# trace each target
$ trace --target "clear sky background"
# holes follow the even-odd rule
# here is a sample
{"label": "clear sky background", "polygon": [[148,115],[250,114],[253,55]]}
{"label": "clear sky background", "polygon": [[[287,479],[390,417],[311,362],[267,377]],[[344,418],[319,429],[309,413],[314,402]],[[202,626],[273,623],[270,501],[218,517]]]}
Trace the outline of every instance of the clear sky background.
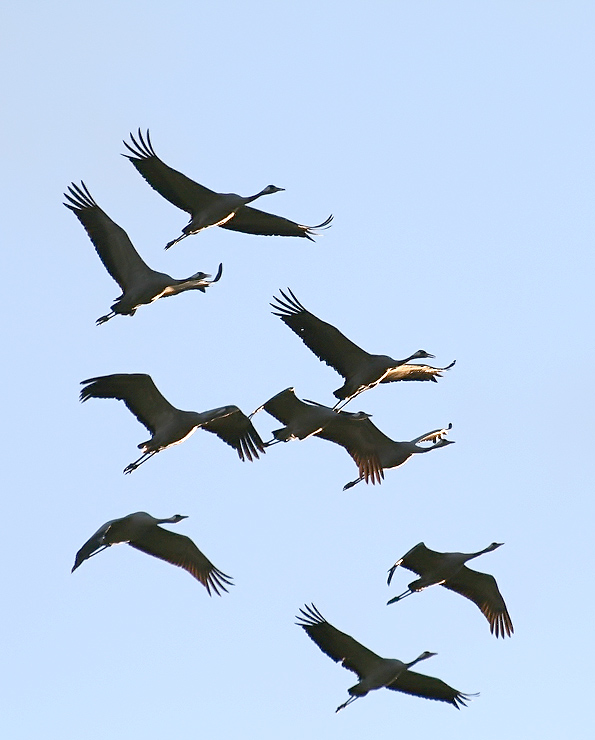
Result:
{"label": "clear sky background", "polygon": [[[188,2],[19,3],[5,9],[1,32],[3,132],[4,486],[2,647],[4,686],[0,730],[10,740],[180,737],[343,740],[392,736],[451,739],[592,738],[593,400],[594,5],[590,2]],[[269,300],[288,285],[309,309],[370,351],[404,357],[421,347],[436,355],[436,364],[458,363],[438,384],[392,384],[368,392],[349,407],[370,412],[376,424],[393,439],[409,439],[452,421],[455,444],[387,472],[384,485],[341,489],[358,471],[344,449],[319,439],[274,446],[258,463],[244,463],[214,436],[200,431],[182,445],[161,453],[129,477],[121,474],[148,433],[119,401],[77,402],[81,379],[114,372],[147,372],[174,406],[197,411],[234,403],[248,413],[282,389],[294,385],[299,396],[330,404],[342,380],[270,312]],[[316,241],[259,237],[212,229],[163,252],[188,219],[149,187],[124,157],[122,140],[139,127],[150,128],[155,149],[165,162],[214,190],[250,194],[273,182],[287,191],[265,198],[259,206],[307,225],[335,216],[334,224]],[[119,292],[61,195],[71,182],[84,180],[100,206],[124,228],[150,266],[180,277],[224,263],[224,277],[204,294],[190,292],[95,327]],[[382,689],[335,715],[356,677],[328,659],[293,621],[305,602],[313,602],[331,623],[383,656],[411,660],[425,649],[439,654],[419,667],[462,691],[482,693],[463,710]],[[389,590],[385,572],[396,559],[421,540],[435,550],[477,551],[496,539],[507,544],[473,566],[496,576],[516,629],[512,639],[496,640],[475,605],[439,587],[386,608],[414,576],[403,570]],[[139,510],[158,516],[189,515],[174,530],[188,535],[236,584],[226,596],[211,598],[187,573],[127,547],[111,548],[70,575],[75,552],[103,522]],[[264,440],[280,424],[263,412],[254,421]]]}

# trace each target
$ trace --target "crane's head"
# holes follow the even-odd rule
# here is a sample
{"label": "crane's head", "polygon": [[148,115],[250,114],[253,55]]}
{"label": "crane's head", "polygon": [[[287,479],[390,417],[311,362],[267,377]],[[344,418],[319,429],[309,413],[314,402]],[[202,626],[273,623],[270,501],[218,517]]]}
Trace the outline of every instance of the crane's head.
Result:
{"label": "crane's head", "polygon": [[171,523],[177,523],[188,517],[187,515],[183,515],[177,514],[171,517]]}
{"label": "crane's head", "polygon": [[437,655],[437,653],[428,651],[424,651],[416,660],[416,662],[418,662]]}
{"label": "crane's head", "polygon": [[486,548],[486,552],[492,551],[503,545],[505,543],[501,543],[493,542]]}
{"label": "crane's head", "polygon": [[434,355],[429,353],[424,350],[420,349],[412,355],[411,359],[431,359],[436,357]]}

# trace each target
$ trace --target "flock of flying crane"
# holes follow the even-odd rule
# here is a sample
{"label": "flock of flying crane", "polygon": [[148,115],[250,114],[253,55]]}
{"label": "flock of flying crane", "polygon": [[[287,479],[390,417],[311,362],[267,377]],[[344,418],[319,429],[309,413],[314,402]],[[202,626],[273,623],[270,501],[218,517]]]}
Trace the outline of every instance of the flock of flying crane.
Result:
{"label": "flock of flying crane", "polygon": [[[169,403],[147,374],[115,374],[82,380],[81,402],[93,398],[119,398],[152,435],[150,439],[138,445],[143,454],[123,470],[129,474],[157,453],[182,442],[199,428],[213,433],[236,450],[240,460],[254,461],[273,444],[316,436],[343,446],[358,466],[358,478],[344,485],[345,490],[362,481],[381,484],[385,470],[400,466],[413,455],[428,452],[453,443],[445,438],[452,425],[425,433],[409,441],[394,441],[380,431],[365,412],[350,413],[341,409],[355,397],[381,383],[404,381],[435,381],[456,363],[439,368],[410,361],[435,357],[421,349],[402,360],[366,352],[331,325],[309,312],[289,289],[271,302],[274,312],[319,359],[338,371],[345,383],[333,393],[338,401],[333,408],[297,397],[292,387],[279,392],[248,416],[233,404],[201,412],[179,410]],[[131,134],[131,144],[123,142],[131,153],[126,156],[154,190],[191,216],[181,235],[167,244],[166,250],[186,237],[213,226],[253,234],[311,238],[331,223],[332,215],[318,226],[305,226],[247,205],[261,197],[284,189],[271,185],[249,197],[213,192],[165,164],[154,152],[148,130],[144,137],[139,129],[137,138]],[[69,186],[65,205],[73,211],[85,229],[105,267],[123,293],[111,306],[111,312],[97,319],[98,326],[119,314],[132,316],[140,306],[189,290],[204,291],[223,276],[221,263],[214,279],[202,271],[180,281],[148,268],[124,231],[99,207],[83,182]],[[473,696],[456,690],[441,680],[409,670],[413,665],[436,654],[426,651],[409,663],[380,657],[330,624],[313,604],[300,609],[297,622],[322,651],[358,676],[358,683],[348,690],[350,697],[336,712],[374,689],[385,688],[445,702],[460,708]],[[220,596],[233,581],[213,565],[188,537],[163,529],[159,524],[175,524],[187,517],[178,514],[162,520],[143,512],[138,512],[106,523],[78,550],[72,572],[89,558],[114,544],[123,543],[187,570],[208,589]],[[496,542],[475,553],[438,553],[419,542],[389,569],[388,585],[400,565],[418,575],[405,592],[389,600],[388,605],[433,585],[442,585],[474,602],[488,619],[491,633],[502,638],[513,633],[513,625],[494,577],[468,568],[465,562],[501,546]],[[262,408],[285,426],[273,432],[273,439],[264,443],[250,420]]]}

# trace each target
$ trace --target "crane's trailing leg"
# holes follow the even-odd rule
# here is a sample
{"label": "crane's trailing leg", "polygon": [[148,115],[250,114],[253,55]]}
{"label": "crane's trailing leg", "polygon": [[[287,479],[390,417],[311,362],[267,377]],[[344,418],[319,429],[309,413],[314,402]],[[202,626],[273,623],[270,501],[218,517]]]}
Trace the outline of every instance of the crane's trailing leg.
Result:
{"label": "crane's trailing leg", "polygon": [[347,490],[351,488],[364,479],[364,478],[365,477],[361,476],[359,478],[346,484],[343,488],[343,491]]}
{"label": "crane's trailing leg", "polygon": [[158,451],[152,451],[150,452],[146,452],[137,460],[128,465],[124,470],[124,474],[128,474],[132,472],[138,468],[142,464],[152,457]]}
{"label": "crane's trailing leg", "polygon": [[98,318],[96,321],[97,326],[101,325],[105,323],[116,315],[113,311],[108,314]]}
{"label": "crane's trailing leg", "polygon": [[410,595],[415,592],[408,589],[407,591],[398,596],[394,597],[387,602],[387,606],[398,601]]}
{"label": "crane's trailing leg", "polygon": [[362,389],[353,394],[347,398],[341,399],[337,402],[333,408],[334,411],[338,411],[342,410],[345,406],[363,392],[367,388],[362,388]]}
{"label": "crane's trailing leg", "polygon": [[185,238],[191,234],[187,233],[183,233],[183,234],[174,240],[169,242],[165,247],[165,250],[167,250],[177,243],[184,239]]}
{"label": "crane's trailing leg", "polygon": [[336,713],[350,704],[358,698],[360,698],[360,697],[356,695],[357,696],[352,696],[345,702],[338,707],[335,711]]}

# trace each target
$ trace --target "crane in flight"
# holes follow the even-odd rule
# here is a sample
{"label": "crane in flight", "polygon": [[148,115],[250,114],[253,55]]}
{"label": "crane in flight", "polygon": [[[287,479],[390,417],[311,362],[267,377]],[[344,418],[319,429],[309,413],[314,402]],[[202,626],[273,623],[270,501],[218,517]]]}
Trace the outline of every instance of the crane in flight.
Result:
{"label": "crane in flight", "polygon": [[138,445],[143,453],[139,459],[129,464],[124,470],[125,475],[130,473],[157,453],[174,445],[179,444],[200,428],[213,433],[236,450],[241,461],[258,459],[260,452],[265,452],[263,442],[247,416],[235,404],[200,412],[179,410],[167,401],[157,388],[151,377],[146,374],[114,374],[92,378],[82,381],[83,388],[79,399],[84,402],[91,398],[112,398],[122,400],[133,414],[152,434],[150,439]]}
{"label": "crane in flight", "polygon": [[358,676],[359,682],[347,690],[351,697],[337,708],[337,712],[371,691],[382,687],[428,699],[450,703],[458,709],[474,696],[460,692],[439,679],[415,672],[409,669],[417,663],[437,654],[426,650],[408,664],[396,659],[382,658],[348,635],[337,629],[324,619],[314,604],[301,609],[296,624],[304,629],[308,635],[324,653],[347,669],[352,671]]}
{"label": "crane in flight", "polygon": [[185,279],[175,279],[165,273],[158,272],[150,268],[140,256],[125,231],[108,216],[97,204],[82,181],[80,187],[73,183],[68,187],[68,192],[64,194],[69,203],[64,203],[77,217],[85,229],[107,271],[120,287],[123,293],[112,304],[110,313],[97,319],[96,324],[100,325],[117,315],[125,315],[132,316],[140,306],[152,303],[160,298],[176,295],[187,290],[198,290],[205,292],[206,288],[220,279],[222,272],[221,263],[215,278],[209,282],[210,274],[198,272]]}
{"label": "crane in flight", "polygon": [[71,573],[75,571],[84,561],[115,544],[126,543],[138,550],[183,568],[204,585],[210,596],[212,591],[221,596],[220,590],[227,591],[227,586],[233,585],[229,577],[212,564],[189,537],[164,529],[158,525],[166,523],[175,524],[188,517],[179,514],[163,519],[156,518],[145,512],[137,512],[106,522],[77,552]]}
{"label": "crane in flight", "polygon": [[455,361],[443,368],[439,368],[409,362],[414,359],[432,358],[435,356],[421,349],[402,360],[396,360],[389,356],[370,354],[362,349],[342,334],[337,328],[315,316],[301,304],[292,291],[288,289],[288,294],[280,290],[282,298],[274,297],[273,314],[278,317],[301,338],[305,345],[322,361],[334,369],[344,378],[345,384],[333,392],[338,400],[335,409],[343,408],[347,403],[361,393],[381,383],[404,381],[436,381],[441,374],[454,366]]}
{"label": "crane in flight", "polygon": [[[384,470],[403,465],[412,455],[428,452],[455,442],[444,438],[452,426],[434,430],[409,441],[394,441],[378,429],[370,420],[370,415],[364,412],[351,413],[335,410],[312,401],[303,401],[297,398],[293,388],[288,388],[270,399],[257,410],[263,409],[286,426],[273,432],[276,442],[316,436],[343,446],[358,466],[359,478],[344,485],[344,491],[364,480],[368,483],[381,483],[384,477]],[[431,446],[419,446],[424,443],[431,443]]]}
{"label": "crane in flight", "polygon": [[304,237],[312,240],[317,231],[327,228],[333,219],[332,215],[318,226],[305,226],[276,215],[255,209],[248,204],[265,195],[276,193],[285,189],[273,185],[269,185],[254,195],[243,197],[234,193],[217,193],[201,185],[165,164],[156,154],[153,148],[148,129],[144,138],[139,127],[138,138],[130,134],[132,145],[123,142],[131,154],[124,154],[153,189],[174,205],[190,214],[190,221],[182,230],[181,236],[169,242],[164,249],[167,249],[188,236],[213,226],[220,226],[227,229],[251,234]]}
{"label": "crane in flight", "polygon": [[389,586],[397,568],[401,565],[421,577],[409,584],[408,590],[389,600],[388,604],[395,603],[412,594],[434,585],[441,585],[448,589],[460,594],[476,604],[489,622],[491,633],[498,637],[511,636],[514,630],[506,605],[493,576],[470,569],[464,564],[468,561],[500,547],[503,543],[494,542],[482,550],[472,553],[450,552],[444,553],[433,551],[420,542],[412,548],[389,569],[387,582]]}

